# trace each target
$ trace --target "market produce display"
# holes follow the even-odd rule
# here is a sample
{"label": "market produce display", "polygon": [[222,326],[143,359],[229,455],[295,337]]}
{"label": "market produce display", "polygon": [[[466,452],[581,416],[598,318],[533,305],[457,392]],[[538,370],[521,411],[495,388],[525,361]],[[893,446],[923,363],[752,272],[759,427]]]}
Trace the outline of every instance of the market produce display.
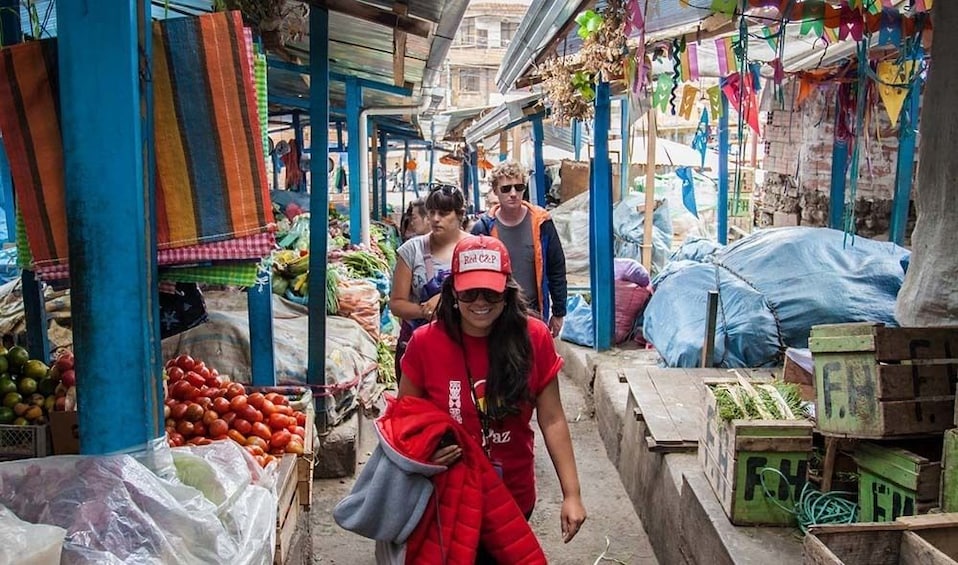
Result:
{"label": "market produce display", "polygon": [[55,410],[75,409],[75,385],[74,358],[72,352],[66,351],[60,354],[52,366],[48,367],[44,362],[36,359],[30,359],[27,350],[21,346],[15,346],[8,350],[0,346],[0,424],[22,426],[47,424],[49,413]]}
{"label": "market produce display", "polygon": [[230,439],[244,447],[263,468],[285,453],[300,454],[304,452],[306,413],[292,408],[286,396],[276,393],[248,392],[245,385],[230,381],[228,376],[220,375],[217,370],[183,353],[166,363],[166,397],[164,411],[168,443],[173,447],[185,445],[205,445],[217,440]]}

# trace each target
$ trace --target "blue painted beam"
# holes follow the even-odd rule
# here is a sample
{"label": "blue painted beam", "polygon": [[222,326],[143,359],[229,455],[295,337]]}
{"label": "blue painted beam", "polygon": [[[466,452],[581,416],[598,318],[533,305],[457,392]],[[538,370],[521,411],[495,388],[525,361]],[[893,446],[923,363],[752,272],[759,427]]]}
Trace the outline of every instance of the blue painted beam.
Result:
{"label": "blue painted beam", "polygon": [[24,314],[26,321],[26,329],[27,347],[31,359],[38,359],[48,363],[50,359],[50,349],[47,331],[48,325],[48,319],[42,285],[37,279],[33,271],[24,269],[21,273],[22,285],[22,298],[24,306]]}
{"label": "blue painted beam", "polygon": [[359,117],[362,107],[362,89],[357,79],[346,80],[347,121],[348,159],[349,219],[349,227],[351,243],[355,245],[361,243],[361,231],[360,227],[362,222],[360,199],[366,197],[361,191],[360,160],[368,157],[363,150],[363,139],[359,121]]}
{"label": "blue painted beam", "polygon": [[0,138],[0,205],[3,209],[7,233],[5,242],[14,242],[16,239],[16,219],[14,190],[11,170],[9,162],[2,138]]}
{"label": "blue painted beam", "polygon": [[255,386],[276,386],[274,347],[271,275],[270,271],[260,271],[257,276],[257,283],[247,289],[247,303],[249,324],[252,383]]}
{"label": "blue painted beam", "polygon": [[[841,230],[844,226],[844,203],[847,180],[847,175],[850,146],[848,140],[835,137],[833,141],[832,161],[829,198],[829,214],[828,227]],[[836,125],[835,131],[837,132],[840,112],[836,111],[835,121]],[[839,102],[836,98],[836,107]]]}
{"label": "blue painted beam", "polygon": [[[307,383],[314,387],[326,387],[326,317],[329,198],[329,175],[322,174],[315,177],[310,195],[310,244],[308,292],[312,298],[308,305],[308,346]],[[310,121],[315,124],[329,124],[329,63],[327,57],[312,57],[310,63]],[[316,5],[310,8],[310,53],[328,53],[329,10]],[[314,131],[312,137],[313,159],[321,161],[324,172],[329,155],[329,140],[328,131]],[[315,404],[317,424],[321,431],[326,430],[327,418],[325,398],[319,398]],[[342,124],[337,122],[338,146],[343,147]],[[358,114],[355,125],[358,130]]]}
{"label": "blue painted beam", "polygon": [[[292,123],[297,151],[302,155],[305,147],[303,127],[300,113],[295,111],[292,115]],[[304,174],[299,184],[293,189],[298,192],[302,192],[306,190],[306,185],[305,176]]]}
{"label": "blue painted beam", "polygon": [[469,153],[469,164],[470,180],[472,191],[472,213],[478,213],[481,209],[480,190],[478,162],[478,151],[474,149]]}
{"label": "blue painted beam", "polygon": [[[329,77],[330,81],[341,82],[347,83],[351,80],[356,80],[362,88],[365,88],[399,96],[412,96],[412,89],[374,80],[347,75],[342,73],[330,72]],[[288,62],[270,57],[268,60],[268,67],[275,68],[281,70],[303,74],[309,74],[310,70],[308,66]]]}
{"label": "blue painted beam", "polygon": [[379,137],[379,151],[378,160],[381,173],[379,176],[379,190],[381,195],[380,204],[381,208],[380,213],[380,218],[386,218],[388,215],[387,196],[388,192],[387,187],[387,161],[388,141],[386,132],[380,132]]}
{"label": "blue painted beam", "polygon": [[620,193],[622,199],[628,194],[629,188],[629,180],[631,160],[631,125],[629,101],[628,96],[623,96],[620,100],[620,136],[621,140],[620,167]]}
{"label": "blue painted beam", "polygon": [[729,152],[730,148],[729,131],[729,102],[723,91],[720,96],[721,114],[718,119],[719,161],[718,165],[719,187],[717,206],[717,239],[720,244],[728,244],[728,209],[729,187]]}
{"label": "blue painted beam", "polygon": [[899,141],[896,169],[895,191],[889,231],[891,241],[899,245],[904,245],[914,173],[914,164],[920,108],[920,101],[921,83],[919,78],[918,83],[910,89],[904,105],[904,109],[899,119],[900,123],[898,135]]}
{"label": "blue painted beam", "polygon": [[22,31],[20,17],[20,0],[0,0],[0,47],[18,44],[22,41]]}
{"label": "blue painted beam", "polygon": [[572,134],[572,143],[574,147],[574,157],[577,162],[581,159],[582,139],[582,123],[578,120],[572,120],[571,124]]}
{"label": "blue painted beam", "polygon": [[344,129],[345,121],[336,121],[336,128],[337,146],[340,148],[344,148],[340,151],[345,153]]}
{"label": "blue painted beam", "polygon": [[592,310],[594,326],[594,348],[599,351],[608,350],[613,346],[614,324],[615,317],[613,262],[612,195],[612,168],[609,156],[609,134],[611,122],[611,111],[610,90],[608,82],[600,82],[596,89],[594,124],[593,129],[595,146],[591,193],[590,198],[594,201],[591,220],[594,253],[591,257],[590,268],[595,271],[590,275],[594,283],[592,290]]}
{"label": "blue painted beam", "polygon": [[[147,1],[103,0],[96,2],[57,2],[61,120],[71,283],[74,346],[78,384],[80,446],[82,454],[95,455],[147,448],[147,443],[162,436],[164,427],[159,328],[155,230],[155,215],[146,192],[144,146],[153,140],[144,138],[142,115],[152,116],[153,108],[142,106],[140,83],[140,57],[137,22],[145,20],[150,8]],[[110,139],[115,144],[110,159],[104,159],[102,149],[90,139]],[[124,253],[116,253],[115,241],[124,241]],[[109,112],[91,112],[90,108],[109,108]],[[151,42],[150,33],[142,41]]]}
{"label": "blue painted beam", "polygon": [[543,118],[543,114],[538,114],[531,121],[532,125],[533,157],[535,193],[536,194],[532,195],[534,204],[544,207],[546,204],[546,181],[543,147],[544,139]]}
{"label": "blue painted beam", "polygon": [[[369,174],[371,178],[370,189],[372,200],[370,208],[370,217],[374,220],[381,220],[380,200],[381,194],[379,190],[380,178],[386,175],[378,173],[378,164],[379,152],[378,148],[374,151],[371,145],[368,152],[372,153],[373,165],[369,170]],[[379,133],[375,127],[369,127],[373,131],[366,135],[371,135],[375,141],[379,139]],[[370,156],[363,156],[368,161]]]}
{"label": "blue painted beam", "polygon": [[270,94],[268,97],[268,103],[280,105],[285,107],[307,111],[309,110],[308,101],[297,97],[285,95]]}

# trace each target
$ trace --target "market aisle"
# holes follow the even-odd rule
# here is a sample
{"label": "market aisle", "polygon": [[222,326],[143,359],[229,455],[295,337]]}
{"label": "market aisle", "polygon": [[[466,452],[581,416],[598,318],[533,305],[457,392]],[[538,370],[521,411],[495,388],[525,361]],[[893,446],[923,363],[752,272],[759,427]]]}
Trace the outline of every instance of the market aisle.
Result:
{"label": "market aisle", "polygon": [[[561,508],[561,492],[545,447],[537,430],[537,471],[540,499],[530,521],[542,543],[551,563],[563,565],[592,565],[606,549],[607,539],[610,543],[604,563],[622,563],[630,565],[657,565],[650,543],[612,464],[607,458],[588,399],[572,381],[560,375],[561,392],[576,452],[584,501],[590,517],[576,538],[568,545],[562,543],[559,528],[559,515]],[[332,508],[351,488],[353,478],[316,481],[314,488],[312,515],[313,564],[370,565],[375,564],[373,542],[340,529],[332,520]],[[373,445],[365,445],[359,456],[364,460]]]}

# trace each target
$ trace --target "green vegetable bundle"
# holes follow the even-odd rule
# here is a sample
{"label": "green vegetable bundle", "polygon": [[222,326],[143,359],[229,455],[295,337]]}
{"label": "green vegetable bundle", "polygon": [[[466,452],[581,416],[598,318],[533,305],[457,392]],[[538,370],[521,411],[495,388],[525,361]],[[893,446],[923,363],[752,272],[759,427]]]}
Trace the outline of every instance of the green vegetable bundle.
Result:
{"label": "green vegetable bundle", "polygon": [[720,418],[725,421],[740,419],[789,420],[803,417],[804,409],[798,384],[775,381],[770,383],[753,385],[746,383],[732,383],[715,386],[712,390],[716,398]]}

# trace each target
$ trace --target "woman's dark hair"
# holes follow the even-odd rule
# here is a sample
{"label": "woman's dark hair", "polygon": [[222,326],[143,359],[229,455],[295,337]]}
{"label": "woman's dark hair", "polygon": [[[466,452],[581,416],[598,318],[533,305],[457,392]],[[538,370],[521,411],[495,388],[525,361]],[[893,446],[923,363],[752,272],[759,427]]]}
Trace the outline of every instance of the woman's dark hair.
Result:
{"label": "woman's dark hair", "polygon": [[[485,389],[486,415],[494,421],[519,412],[519,405],[523,402],[533,400],[528,381],[532,365],[532,346],[528,331],[528,309],[518,284],[509,274],[505,291],[504,309],[495,321],[487,338],[488,366]],[[442,328],[453,341],[462,345],[461,313],[457,307],[457,301],[453,285],[454,274],[444,280],[436,315]]]}
{"label": "woman's dark hair", "polygon": [[408,229],[413,216],[418,215],[425,216],[426,214],[425,202],[422,198],[418,198],[409,203],[400,220],[400,237],[404,237],[404,235]]}
{"label": "woman's dark hair", "polygon": [[454,212],[462,219],[465,214],[465,201],[463,193],[459,188],[452,185],[436,185],[431,188],[429,193],[425,200],[425,207],[427,211],[435,210],[446,213],[450,212]]}

